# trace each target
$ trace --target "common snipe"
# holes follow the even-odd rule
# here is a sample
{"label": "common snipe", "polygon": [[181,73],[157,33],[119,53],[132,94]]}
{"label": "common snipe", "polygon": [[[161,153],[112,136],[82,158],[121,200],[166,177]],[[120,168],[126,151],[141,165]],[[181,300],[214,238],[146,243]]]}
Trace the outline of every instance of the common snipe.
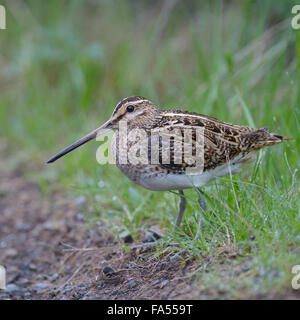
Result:
{"label": "common snipe", "polygon": [[[257,129],[246,126],[235,125],[223,122],[211,117],[196,113],[178,110],[160,110],[150,101],[138,95],[121,100],[116,106],[110,119],[101,126],[54,156],[46,162],[50,163],[54,161],[109,129],[116,130],[114,146],[117,167],[131,180],[143,187],[152,190],[179,190],[180,196],[179,213],[174,227],[179,228],[186,205],[186,200],[183,193],[183,189],[196,187],[199,195],[201,208],[205,209],[205,204],[198,189],[216,177],[238,172],[242,164],[253,161],[255,153],[263,147],[272,145],[282,142],[283,136],[268,132],[268,127]],[[135,146],[138,141],[146,144],[146,158],[139,162],[122,161],[118,158],[120,145],[117,141],[123,137],[119,126],[122,122],[127,124],[128,134],[136,129],[141,129],[146,133],[141,140],[141,135],[125,142],[125,149],[127,150]],[[202,158],[198,167],[190,161],[192,157],[197,158]],[[159,137],[157,147],[153,147],[151,140],[153,136]],[[190,146],[190,156],[186,157],[185,146]],[[185,131],[189,131],[191,139],[184,140]],[[152,161],[152,155],[157,155],[158,162]],[[179,144],[174,142],[176,137],[182,138]],[[196,167],[201,170],[188,172],[188,170]],[[165,138],[169,136],[169,143],[164,143]],[[200,146],[201,153],[197,153],[196,148]],[[164,161],[164,154],[168,154],[167,161]]]}

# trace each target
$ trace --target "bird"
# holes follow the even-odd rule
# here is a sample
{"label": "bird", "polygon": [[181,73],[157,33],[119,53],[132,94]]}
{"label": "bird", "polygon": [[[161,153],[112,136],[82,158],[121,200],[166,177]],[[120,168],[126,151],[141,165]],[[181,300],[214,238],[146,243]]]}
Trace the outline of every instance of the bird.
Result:
{"label": "bird", "polygon": [[[116,165],[127,177],[135,183],[147,189],[154,191],[178,190],[180,197],[179,208],[174,228],[179,229],[187,204],[183,189],[194,188],[198,192],[200,206],[205,212],[206,208],[204,199],[199,189],[212,180],[230,174],[234,174],[241,171],[243,164],[254,161],[256,152],[264,147],[278,144],[285,140],[291,140],[276,133],[270,133],[268,127],[254,128],[244,125],[237,125],[221,121],[209,116],[189,111],[160,109],[149,100],[141,96],[130,96],[118,102],[110,118],[102,125],[55,155],[46,162],[51,163],[110,129],[115,132],[112,144],[113,153]],[[128,154],[120,158],[122,148],[126,151],[131,151],[131,157],[136,161],[128,161]],[[126,124],[127,131],[123,132],[121,126]],[[151,161],[153,157],[157,161]],[[129,139],[130,135],[134,138]]]}

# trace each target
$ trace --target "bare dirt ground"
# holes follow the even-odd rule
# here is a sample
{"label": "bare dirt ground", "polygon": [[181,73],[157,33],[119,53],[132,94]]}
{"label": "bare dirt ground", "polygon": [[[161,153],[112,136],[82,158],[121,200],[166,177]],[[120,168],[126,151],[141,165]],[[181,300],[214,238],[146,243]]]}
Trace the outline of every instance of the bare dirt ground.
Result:
{"label": "bare dirt ground", "polygon": [[6,268],[7,290],[0,290],[0,299],[176,299],[185,298],[192,289],[193,271],[197,269],[200,264],[195,261],[186,262],[183,258],[186,253],[181,252],[181,259],[174,249],[166,250],[164,255],[159,257],[150,254],[152,249],[147,248],[130,250],[126,252],[103,227],[95,226],[91,229],[85,222],[85,216],[80,212],[81,206],[75,201],[64,198],[59,192],[43,195],[37,184],[25,181],[22,172],[17,170],[12,173],[0,173],[0,264]]}
{"label": "bare dirt ground", "polygon": [[[125,251],[122,243],[116,241],[105,226],[95,224],[91,229],[86,222],[81,201],[67,197],[62,192],[54,191],[44,195],[37,183],[31,182],[25,179],[21,169],[4,172],[3,165],[0,171],[0,264],[6,268],[7,290],[0,290],[0,299],[85,299],[167,299],[234,298],[215,288],[205,288],[196,276],[203,263],[177,247],[166,247],[159,255],[154,253],[153,248],[134,248],[136,243],[126,244],[131,250]],[[246,276],[245,272],[250,272],[248,265],[231,263],[239,256],[232,248],[218,247],[210,259],[204,259],[206,265],[217,265],[224,277],[232,274],[236,282],[240,277]],[[241,299],[299,299],[299,293],[289,289],[283,292],[271,292],[266,296],[246,291],[237,297]]]}

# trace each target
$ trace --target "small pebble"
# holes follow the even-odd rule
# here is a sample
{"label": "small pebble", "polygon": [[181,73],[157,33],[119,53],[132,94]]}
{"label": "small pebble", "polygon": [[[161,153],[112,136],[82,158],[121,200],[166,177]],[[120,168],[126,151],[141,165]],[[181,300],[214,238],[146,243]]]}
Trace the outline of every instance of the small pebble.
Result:
{"label": "small pebble", "polygon": [[119,290],[115,290],[110,294],[113,295],[117,295],[119,292]]}
{"label": "small pebble", "polygon": [[160,238],[156,238],[155,236],[156,235],[151,232],[147,231],[144,237],[144,242],[153,242]]}
{"label": "small pebble", "polygon": [[76,220],[79,221],[84,221],[85,219],[85,215],[81,213],[78,213],[76,216]]}
{"label": "small pebble", "polygon": [[58,273],[54,273],[53,275],[49,277],[49,281],[53,282],[58,279],[59,276]]}
{"label": "small pebble", "polygon": [[18,283],[22,285],[26,285],[30,283],[30,281],[26,278],[21,277],[21,279],[19,279]]}
{"label": "small pebble", "polygon": [[150,229],[150,230],[146,232],[144,239],[145,242],[153,242],[160,239],[164,237],[164,236],[165,235],[160,232],[154,229]]}
{"label": "small pebble", "polygon": [[108,266],[105,266],[103,269],[103,273],[106,275],[111,275],[115,273],[115,271],[112,267]]}
{"label": "small pebble", "polygon": [[134,241],[134,240],[131,235],[126,236],[123,240],[124,242],[125,243],[133,243]]}
{"label": "small pebble", "polygon": [[16,285],[12,283],[10,285],[9,283],[6,287],[6,291],[10,293],[16,292],[17,291],[21,289]]}
{"label": "small pebble", "polygon": [[16,230],[19,231],[24,231],[22,232],[29,231],[31,229],[31,225],[27,223],[21,223],[23,224],[19,224],[16,226]]}
{"label": "small pebble", "polygon": [[35,284],[31,287],[34,287],[32,288],[38,291],[40,291],[48,288],[49,286],[49,284],[47,283],[37,283]]}
{"label": "small pebble", "polygon": [[62,291],[63,294],[69,293],[72,289],[70,286],[66,286]]}
{"label": "small pebble", "polygon": [[18,255],[18,251],[17,250],[13,248],[8,248],[10,249],[6,249],[4,253],[6,255],[4,256],[11,257],[16,257]]}
{"label": "small pebble", "polygon": [[151,285],[154,286],[158,285],[160,282],[160,280],[156,280],[152,282]]}
{"label": "small pebble", "polygon": [[30,292],[26,292],[24,295],[25,298],[30,299],[31,297],[31,293]]}
{"label": "small pebble", "polygon": [[135,280],[130,280],[128,284],[129,289],[130,288],[133,288],[137,286],[137,284]]}
{"label": "small pebble", "polygon": [[1,241],[0,244],[0,248],[6,248],[7,246],[7,242],[5,241]]}
{"label": "small pebble", "polygon": [[161,288],[168,284],[169,282],[169,280],[163,280],[161,283]]}
{"label": "small pebble", "polygon": [[250,267],[248,266],[244,266],[241,271],[244,272],[246,272],[250,270]]}
{"label": "small pebble", "polygon": [[128,231],[125,231],[123,232],[119,235],[120,237],[124,242],[125,243],[133,243],[134,240],[133,239],[131,235]]}
{"label": "small pebble", "polygon": [[35,265],[32,263],[31,262],[28,266],[31,271],[36,271],[37,269],[36,265]]}

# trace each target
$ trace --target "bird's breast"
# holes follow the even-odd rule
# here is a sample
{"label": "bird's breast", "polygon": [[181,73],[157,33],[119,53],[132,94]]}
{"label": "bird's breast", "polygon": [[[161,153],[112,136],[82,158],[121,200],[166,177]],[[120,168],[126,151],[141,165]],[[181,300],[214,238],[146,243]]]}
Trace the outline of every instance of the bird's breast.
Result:
{"label": "bird's breast", "polygon": [[244,154],[240,154],[227,162],[197,173],[188,173],[185,171],[180,172],[176,170],[170,170],[170,166],[165,166],[160,163],[156,164],[152,164],[149,160],[147,152],[144,151],[144,155],[140,148],[143,144],[137,142],[141,142],[141,138],[134,140],[122,142],[117,132],[114,136],[111,143],[112,153],[114,156],[117,167],[131,180],[137,184],[147,189],[158,191],[173,190],[177,190],[196,187],[201,187],[213,179],[227,175],[229,173],[233,174],[239,172],[241,165],[244,163],[252,160],[253,153]]}

